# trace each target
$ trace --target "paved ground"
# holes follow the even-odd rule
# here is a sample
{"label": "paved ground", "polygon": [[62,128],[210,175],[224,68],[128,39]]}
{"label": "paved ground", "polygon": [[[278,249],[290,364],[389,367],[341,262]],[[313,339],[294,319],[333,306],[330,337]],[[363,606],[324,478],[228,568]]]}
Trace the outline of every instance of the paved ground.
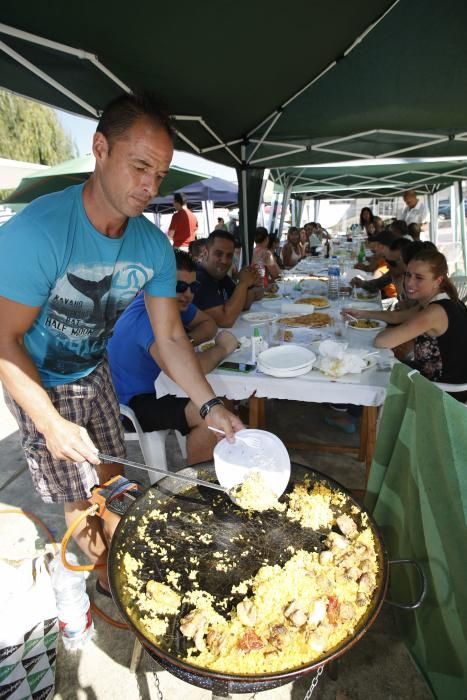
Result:
{"label": "paved ground", "polygon": [[[116,629],[95,617],[96,636],[81,653],[69,654],[60,646],[57,659],[56,700],[123,700],[159,698],[154,674],[156,670],[162,696],[167,700],[209,700],[211,693],[178,680],[166,671],[161,671],[146,654],[136,675],[128,671],[134,639],[130,632]],[[340,660],[338,679],[333,681],[325,672],[313,696],[324,700],[429,700],[431,695],[398,636],[389,607],[384,607],[381,615],[366,636]],[[33,491],[20,448],[15,424],[0,398],[0,503],[23,508],[41,517],[59,541],[64,531],[64,520],[61,507],[42,503]],[[337,434],[323,424],[324,408],[316,405],[274,401],[268,405],[268,426],[283,437],[293,434],[298,441],[308,437],[325,440],[332,436],[336,440],[350,441],[347,435]],[[323,471],[350,488],[360,488],[363,482],[363,465],[349,457],[301,452],[292,454],[292,459]],[[270,691],[256,694],[259,700],[298,700],[304,697],[312,678],[307,678]],[[168,438],[168,462],[174,469],[182,465],[175,439]],[[11,529],[0,519],[0,549],[12,535]],[[98,595],[98,604],[110,615],[116,614],[113,603]],[[142,459],[137,446],[131,443],[130,458]],[[94,588],[90,579],[88,589],[92,599]],[[26,536],[31,542],[31,532],[26,528]],[[17,527],[13,537],[20,538]],[[249,696],[236,694],[235,699]]]}

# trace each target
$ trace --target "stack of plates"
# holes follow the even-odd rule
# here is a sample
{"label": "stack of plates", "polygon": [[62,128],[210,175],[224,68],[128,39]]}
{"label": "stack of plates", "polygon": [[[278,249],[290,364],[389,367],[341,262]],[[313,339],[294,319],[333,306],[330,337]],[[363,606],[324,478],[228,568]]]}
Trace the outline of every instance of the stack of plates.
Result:
{"label": "stack of plates", "polygon": [[276,377],[293,377],[308,373],[311,369],[316,359],[316,355],[309,350],[301,346],[292,344],[271,348],[259,354],[257,360],[257,368],[264,373]]}

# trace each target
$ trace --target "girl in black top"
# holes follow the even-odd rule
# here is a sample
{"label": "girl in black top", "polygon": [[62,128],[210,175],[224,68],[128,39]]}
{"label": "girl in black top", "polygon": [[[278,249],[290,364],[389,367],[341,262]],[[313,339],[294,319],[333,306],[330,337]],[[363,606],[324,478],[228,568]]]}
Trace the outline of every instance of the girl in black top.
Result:
{"label": "girl in black top", "polygon": [[[456,289],[449,279],[446,259],[436,248],[425,248],[416,253],[409,261],[405,277],[405,290],[407,298],[419,302],[414,307],[403,311],[370,313],[372,318],[383,320],[395,325],[379,333],[375,340],[375,346],[382,348],[394,348],[412,340],[414,344],[414,360],[412,364],[423,375],[432,381],[456,384],[467,384],[467,307],[459,301]],[[467,391],[465,396],[462,392],[453,395],[463,402],[467,397]]]}

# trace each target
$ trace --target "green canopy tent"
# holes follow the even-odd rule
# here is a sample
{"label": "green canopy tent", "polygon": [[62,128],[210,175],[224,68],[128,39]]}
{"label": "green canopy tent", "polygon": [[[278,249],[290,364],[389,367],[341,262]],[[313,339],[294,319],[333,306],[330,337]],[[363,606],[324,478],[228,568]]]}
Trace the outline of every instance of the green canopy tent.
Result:
{"label": "green canopy tent", "polygon": [[[86,181],[94,169],[95,160],[93,155],[87,155],[69,160],[38,172],[28,177],[23,178],[16,190],[3,201],[6,203],[25,204],[40,196],[64,189],[69,186]],[[206,174],[194,172],[172,165],[161,186],[161,194],[167,194],[200,180],[205,179]]]}
{"label": "green canopy tent", "polygon": [[[284,213],[291,199],[294,223],[299,225],[303,201],[312,199],[317,200],[325,199],[342,200],[364,198],[382,199],[400,197],[406,189],[414,189],[418,194],[427,196],[430,210],[430,238],[436,242],[437,222],[437,201],[434,195],[441,190],[457,183],[461,213],[463,209],[462,181],[467,179],[467,158],[417,159],[382,159],[354,161],[318,166],[290,166],[270,170],[270,177],[274,182],[275,195],[282,194],[282,209]],[[467,269],[467,252],[465,236],[461,226],[461,238],[464,269]],[[269,226],[274,229],[274,221]],[[462,225],[462,216],[459,220]]]}
{"label": "green canopy tent", "polygon": [[[228,19],[231,46],[218,51],[215,39],[219,30],[219,3],[215,0],[203,1],[202,12],[195,13],[189,0],[180,0],[175,18],[172,6],[160,4],[134,6],[120,0],[89,5],[69,5],[65,22],[62,2],[51,0],[45,5],[27,0],[3,6],[0,30],[0,86],[72,112],[96,117],[107,101],[125,89],[150,88],[163,95],[176,117],[179,143],[215,161],[235,166],[238,172],[243,226],[246,232],[255,224],[262,169],[283,165],[321,163],[336,160],[407,154],[415,157],[467,155],[467,92],[457,88],[458,67],[467,64],[465,33],[467,6],[463,0],[427,3],[423,0],[332,0],[322,4],[299,0],[293,4],[293,48],[280,48],[284,5],[276,0],[222,1],[222,16]],[[269,37],[271,24],[276,27],[269,53],[258,39],[263,33]],[[172,26],[176,19],[177,51],[173,52]]]}
{"label": "green canopy tent", "polygon": [[418,193],[429,195],[467,178],[467,159],[445,159],[420,160],[408,159],[391,159],[371,161],[353,161],[339,164],[306,167],[296,166],[271,169],[270,177],[284,188],[290,188],[293,196],[310,198],[321,198],[328,196],[336,199],[341,198],[374,197],[378,198],[400,196],[406,189],[415,189]]}

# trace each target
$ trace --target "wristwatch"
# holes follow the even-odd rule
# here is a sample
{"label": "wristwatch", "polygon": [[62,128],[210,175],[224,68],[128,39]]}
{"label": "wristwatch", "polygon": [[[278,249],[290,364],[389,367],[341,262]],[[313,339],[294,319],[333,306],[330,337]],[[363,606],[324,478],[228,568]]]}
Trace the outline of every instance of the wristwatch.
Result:
{"label": "wristwatch", "polygon": [[205,419],[213,407],[217,405],[224,405],[223,401],[218,397],[214,397],[206,402],[202,405],[199,411],[201,418]]}

